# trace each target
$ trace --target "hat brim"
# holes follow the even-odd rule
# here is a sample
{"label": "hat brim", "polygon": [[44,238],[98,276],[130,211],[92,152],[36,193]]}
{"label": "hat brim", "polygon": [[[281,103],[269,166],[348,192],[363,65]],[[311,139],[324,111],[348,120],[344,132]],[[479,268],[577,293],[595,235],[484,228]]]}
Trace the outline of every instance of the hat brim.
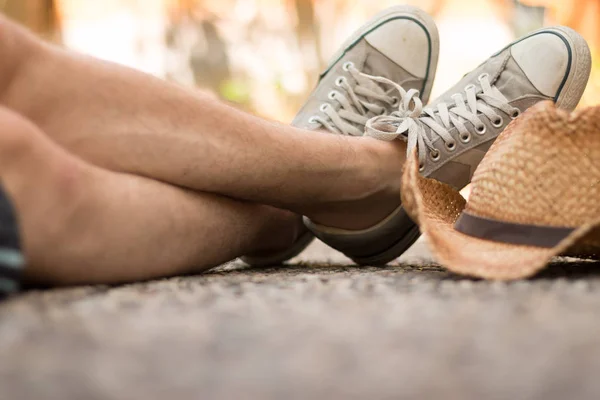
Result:
{"label": "hat brim", "polygon": [[418,170],[418,162],[416,157],[409,157],[404,170],[402,185],[402,202],[409,215],[418,223],[422,233],[428,237],[432,253],[440,263],[449,270],[457,273],[481,278],[499,280],[512,280],[530,277],[544,268],[554,256],[568,253],[570,249],[600,234],[600,220],[578,228],[568,235],[555,247],[547,248],[510,244],[481,239],[466,235],[454,229],[456,221],[467,204],[459,192],[441,182],[422,177]]}

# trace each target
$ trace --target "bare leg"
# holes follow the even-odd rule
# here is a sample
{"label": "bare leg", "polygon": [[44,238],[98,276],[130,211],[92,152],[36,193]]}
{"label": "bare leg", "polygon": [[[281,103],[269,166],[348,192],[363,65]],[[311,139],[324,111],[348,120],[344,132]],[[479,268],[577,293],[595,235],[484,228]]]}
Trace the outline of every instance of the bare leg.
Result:
{"label": "bare leg", "polygon": [[[308,215],[315,221],[342,227],[365,227],[388,215],[398,204],[399,172],[404,161],[404,150],[400,141],[393,144],[367,139],[347,138],[315,132],[306,132],[250,116],[206,97],[132,70],[60,50],[43,44],[21,29],[5,21],[0,23],[0,52],[3,56],[0,68],[0,102],[31,119],[55,140],[73,152],[96,164],[113,170],[144,176],[200,191],[220,194],[240,199],[268,204]],[[375,201],[379,207],[365,207],[362,203]],[[347,216],[356,210],[363,211],[350,220]]]}
{"label": "bare leg", "polygon": [[[294,214],[264,206],[240,202],[213,195],[195,193],[146,178],[108,171],[88,164],[56,145],[34,125],[11,111],[0,108],[0,180],[17,211],[28,266],[26,273],[29,280],[51,284],[110,283],[131,281],[204,270],[249,252],[266,251],[270,246],[281,247],[291,244],[297,233],[293,229]],[[266,233],[270,233],[271,240],[265,240]]]}

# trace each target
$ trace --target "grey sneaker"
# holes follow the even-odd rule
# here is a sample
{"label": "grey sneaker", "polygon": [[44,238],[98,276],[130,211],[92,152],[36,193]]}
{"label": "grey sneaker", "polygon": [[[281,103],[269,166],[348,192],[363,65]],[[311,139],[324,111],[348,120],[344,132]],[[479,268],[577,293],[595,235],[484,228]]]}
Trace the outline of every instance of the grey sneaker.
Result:
{"label": "grey sneaker", "polygon": [[[554,101],[559,108],[573,110],[582,96],[588,80],[591,66],[590,51],[584,39],[577,32],[565,27],[553,27],[539,30],[507,46],[460,80],[456,85],[424,109],[413,93],[407,93],[398,110],[390,115],[377,117],[369,121],[366,128],[366,135],[383,140],[407,140],[409,156],[415,151],[419,159],[421,174],[460,188],[467,185],[481,160],[496,138],[510,122],[531,106],[541,101]],[[321,240],[344,253],[359,264],[384,264],[400,256],[419,236],[418,229],[401,206],[395,212],[372,228],[357,232],[346,232],[317,225],[306,219],[305,223]],[[414,109],[408,109],[408,104],[414,104]]]}
{"label": "grey sneaker", "polygon": [[[400,99],[392,82],[400,85],[412,95],[419,96],[424,103],[428,100],[436,72],[439,50],[439,38],[437,28],[432,18],[420,9],[409,6],[395,6],[387,9],[378,14],[352,35],[333,58],[326,70],[322,73],[318,84],[292,123],[293,126],[309,130],[324,130],[336,134],[362,136],[368,120],[375,116],[388,115],[399,108]],[[279,264],[299,254],[309,245],[313,238],[312,232],[307,231],[293,247],[267,258],[243,257],[243,261],[251,265],[272,265]]]}

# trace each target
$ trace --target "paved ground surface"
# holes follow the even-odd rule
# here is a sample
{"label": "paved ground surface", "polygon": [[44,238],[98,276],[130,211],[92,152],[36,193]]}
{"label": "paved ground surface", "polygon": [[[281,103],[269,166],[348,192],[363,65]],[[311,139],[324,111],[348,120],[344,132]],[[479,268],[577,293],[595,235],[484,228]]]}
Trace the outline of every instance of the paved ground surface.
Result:
{"label": "paved ground surface", "polygon": [[469,399],[598,399],[600,394],[600,264],[559,261],[534,280],[505,284],[465,279],[444,271],[431,262],[423,244],[416,246],[395,265],[384,268],[356,268],[339,255],[317,244],[301,259],[308,263],[287,268],[243,269],[237,263],[210,274],[116,287],[88,287],[28,293],[0,305],[0,400],[43,399],[121,399],[125,400],[180,399]]}

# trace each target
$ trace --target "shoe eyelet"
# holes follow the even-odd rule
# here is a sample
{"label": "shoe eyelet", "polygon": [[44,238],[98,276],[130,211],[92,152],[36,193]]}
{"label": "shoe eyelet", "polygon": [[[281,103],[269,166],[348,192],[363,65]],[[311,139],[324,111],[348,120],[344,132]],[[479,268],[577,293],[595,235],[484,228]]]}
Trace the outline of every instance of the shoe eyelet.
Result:
{"label": "shoe eyelet", "polygon": [[434,151],[436,152],[429,152],[431,160],[433,160],[435,162],[439,161],[441,157],[441,153],[438,151]]}
{"label": "shoe eyelet", "polygon": [[461,134],[459,137],[459,138],[463,144],[464,142],[465,144],[470,142],[472,137],[469,133],[463,135]]}
{"label": "shoe eyelet", "polygon": [[384,108],[382,108],[382,111],[378,114],[381,116],[386,115],[386,109]]}
{"label": "shoe eyelet", "polygon": [[393,107],[397,107],[399,104],[400,100],[397,96],[393,96],[392,99],[392,101],[391,106]]}
{"label": "shoe eyelet", "polygon": [[502,127],[504,123],[504,119],[501,117],[500,117],[494,121],[491,121],[492,125],[496,128],[498,128]]}
{"label": "shoe eyelet", "polygon": [[345,77],[341,76],[336,79],[335,83],[338,87],[342,87],[343,83],[345,83],[347,81]]}
{"label": "shoe eyelet", "polygon": [[330,93],[329,91],[328,98],[328,99],[333,100],[335,99],[335,96],[337,92],[335,91],[331,91]]}
{"label": "shoe eyelet", "polygon": [[419,164],[419,172],[423,172],[425,170],[425,166],[423,164]]}
{"label": "shoe eyelet", "polygon": [[326,110],[329,106],[330,105],[326,103],[322,103],[324,104],[321,104],[320,108],[319,108],[321,112],[325,112]]}
{"label": "shoe eyelet", "polygon": [[312,116],[308,119],[308,123],[311,124],[313,124],[318,123],[317,118],[316,116]]}
{"label": "shoe eyelet", "polygon": [[478,135],[484,135],[485,134],[487,130],[486,125],[482,124],[481,126],[476,126],[475,129]]}
{"label": "shoe eyelet", "polygon": [[487,73],[481,73],[483,74],[479,75],[478,80],[480,80],[480,81],[486,78],[489,78],[489,74]]}
{"label": "shoe eyelet", "polygon": [[354,67],[354,63],[353,63],[349,61],[344,63],[342,68],[343,68],[344,71],[349,71],[351,67]]}
{"label": "shoe eyelet", "polygon": [[515,109],[511,115],[511,118],[514,119],[518,118],[520,116],[521,112],[518,108],[515,108]]}
{"label": "shoe eyelet", "polygon": [[445,145],[446,149],[450,151],[454,151],[455,150],[457,146],[456,142],[452,141],[454,142],[445,143]]}

